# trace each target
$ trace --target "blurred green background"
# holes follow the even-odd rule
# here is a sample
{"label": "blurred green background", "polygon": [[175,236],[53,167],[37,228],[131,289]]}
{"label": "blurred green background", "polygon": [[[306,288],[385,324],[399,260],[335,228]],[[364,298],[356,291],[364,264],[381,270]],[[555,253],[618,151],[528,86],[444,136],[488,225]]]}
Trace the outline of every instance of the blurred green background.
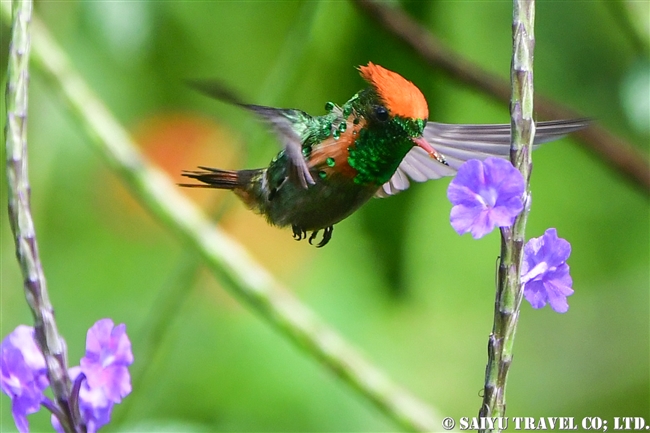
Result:
{"label": "blurred green background", "polygon": [[[133,393],[117,408],[107,431],[393,431],[397,427],[374,407],[235,300],[180,243],[142,210],[87,143],[88,139],[38,72],[31,72],[29,138],[33,208],[42,259],[60,330],[67,339],[71,366],[83,355],[86,330],[99,318],[108,317],[127,325],[135,356]],[[151,157],[178,179],[179,171],[201,165],[226,168],[257,167],[267,164],[278,148],[273,138],[247,113],[196,94],[183,83],[189,78],[220,78],[253,103],[296,108],[322,115],[325,101],[343,103],[364,85],[354,68],[371,60],[416,82],[429,101],[432,120],[454,123],[508,123],[507,107],[433,70],[348,2],[166,2],[40,1],[35,9],[92,87]],[[302,300],[393,378],[446,416],[476,416],[480,405],[494,301],[494,276],[500,240],[496,232],[481,240],[458,236],[449,225],[448,179],[417,185],[392,199],[374,200],[338,226],[328,247],[319,250],[291,239],[291,231],[272,228],[224,192],[188,191],[198,204],[221,215],[221,223]],[[508,416],[597,416],[611,420],[616,416],[645,416],[650,423],[650,214],[646,195],[568,137],[537,150],[532,180],[533,204],[526,235],[539,236],[550,226],[572,243],[571,269],[575,292],[564,315],[523,305],[507,394]],[[582,2],[538,2],[536,20],[535,89],[594,118],[648,154],[650,135],[648,34],[636,39],[623,10],[599,1]],[[511,2],[405,2],[401,6],[455,50],[506,79],[510,74]],[[20,323],[31,324],[6,215],[1,216],[1,325],[3,337]],[[184,297],[161,319],[160,299],[179,285]],[[14,431],[9,398],[1,396],[0,431]],[[50,430],[49,416],[44,412],[29,417],[34,431]],[[154,344],[151,339],[151,324],[159,319],[167,326]],[[2,64],[6,66],[8,27],[2,26]],[[647,3],[640,3],[641,25],[648,25]],[[6,209],[6,189],[3,185],[1,208]]]}

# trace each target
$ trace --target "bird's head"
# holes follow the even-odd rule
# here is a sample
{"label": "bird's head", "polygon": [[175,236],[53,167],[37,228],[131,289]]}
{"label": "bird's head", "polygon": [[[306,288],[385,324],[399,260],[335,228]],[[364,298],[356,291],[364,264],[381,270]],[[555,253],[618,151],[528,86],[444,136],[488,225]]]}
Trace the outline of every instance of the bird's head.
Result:
{"label": "bird's head", "polygon": [[435,151],[422,136],[429,115],[427,102],[420,90],[411,82],[396,73],[370,62],[366,65],[358,68],[362,77],[371,85],[366,105],[366,120],[371,124],[378,125],[390,123],[391,129],[396,128],[410,138],[414,144],[422,148],[433,157]]}

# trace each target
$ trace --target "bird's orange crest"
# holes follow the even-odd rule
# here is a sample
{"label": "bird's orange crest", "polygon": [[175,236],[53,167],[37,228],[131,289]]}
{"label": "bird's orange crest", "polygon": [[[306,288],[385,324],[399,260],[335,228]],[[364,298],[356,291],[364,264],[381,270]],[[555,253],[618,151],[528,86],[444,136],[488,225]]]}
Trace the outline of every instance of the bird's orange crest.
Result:
{"label": "bird's orange crest", "polygon": [[426,100],[419,89],[411,82],[402,77],[401,75],[369,62],[367,66],[361,66],[358,68],[362,76],[367,82],[373,86],[377,94],[391,114],[407,118],[422,119],[428,119],[428,106]]}

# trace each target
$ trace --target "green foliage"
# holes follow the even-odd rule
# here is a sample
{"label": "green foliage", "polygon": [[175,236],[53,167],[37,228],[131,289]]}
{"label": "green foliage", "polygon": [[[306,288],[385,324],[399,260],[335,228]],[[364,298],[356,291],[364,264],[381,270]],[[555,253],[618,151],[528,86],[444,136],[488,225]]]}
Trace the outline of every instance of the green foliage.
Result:
{"label": "green foliage", "polygon": [[[29,126],[32,203],[43,264],[60,331],[68,341],[72,365],[82,356],[86,328],[103,316],[125,323],[132,338],[138,372],[133,393],[116,411],[112,431],[157,430],[172,424],[185,431],[390,431],[395,426],[377,410],[240,305],[199,267],[195,282],[185,287],[183,300],[166,320],[168,327],[152,360],[139,358],[157,297],[186,261],[183,246],[128,199],[119,181],[86,146],[87,139],[36,73],[32,72]],[[507,123],[507,108],[432,71],[350,4],[336,2],[90,2],[37,3],[35,13],[43,19],[79,69],[115,115],[143,141],[151,138],[141,129],[155,118],[172,121],[177,114],[210,124],[233,139],[228,142],[206,139],[198,147],[182,136],[159,158],[165,164],[182,159],[185,169],[214,164],[200,146],[209,146],[242,156],[227,169],[265,165],[278,150],[269,135],[244,112],[197,95],[183,83],[189,78],[218,78],[232,85],[250,102],[300,109],[323,115],[325,101],[341,103],[364,86],[353,67],[370,60],[402,74],[419,86],[429,101],[433,120],[458,123]],[[498,235],[478,241],[457,235],[448,223],[447,179],[414,186],[397,197],[374,201],[338,226],[333,240],[322,251],[292,240],[290,231],[264,227],[262,218],[245,214],[240,204],[226,206],[223,222],[304,301],[399,382],[450,417],[473,416],[478,413],[492,319]],[[533,201],[526,235],[539,237],[548,226],[572,243],[571,267],[575,292],[565,316],[523,305],[508,389],[508,416],[649,416],[650,221],[647,197],[569,139],[544,146],[534,154]],[[627,75],[642,59],[602,2],[540,2],[536,19],[535,93],[548,95],[593,117],[648,151],[648,136],[630,125],[620,96]],[[404,6],[455,50],[504,77],[509,76],[511,7],[508,2],[420,2]],[[8,223],[2,217],[0,319],[3,337],[19,323],[30,323]],[[13,430],[9,404],[3,396],[1,431]],[[37,416],[33,424],[35,432],[49,429],[49,417]],[[2,187],[0,207],[6,208],[6,191]],[[1,41],[8,41],[7,27],[2,27]],[[162,152],[155,142],[147,151]]]}

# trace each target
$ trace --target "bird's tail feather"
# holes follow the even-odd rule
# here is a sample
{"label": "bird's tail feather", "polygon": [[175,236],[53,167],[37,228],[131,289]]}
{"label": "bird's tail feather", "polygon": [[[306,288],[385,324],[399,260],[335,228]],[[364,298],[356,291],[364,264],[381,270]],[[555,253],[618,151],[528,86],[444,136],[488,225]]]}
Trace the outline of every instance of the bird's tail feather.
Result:
{"label": "bird's tail feather", "polygon": [[181,174],[186,177],[200,181],[202,184],[179,184],[179,186],[188,187],[211,188],[231,190],[238,190],[236,189],[246,190],[251,183],[256,174],[261,170],[241,170],[237,171],[227,170],[223,170],[200,166],[200,170],[192,171],[185,171]]}
{"label": "bird's tail feather", "polygon": [[264,169],[242,170],[235,171],[229,170],[223,170],[199,166],[200,170],[192,171],[185,171],[181,174],[186,177],[200,181],[202,184],[179,184],[180,186],[187,187],[211,188],[228,190],[232,190],[247,206],[260,213],[260,204],[264,196],[263,189]]}

